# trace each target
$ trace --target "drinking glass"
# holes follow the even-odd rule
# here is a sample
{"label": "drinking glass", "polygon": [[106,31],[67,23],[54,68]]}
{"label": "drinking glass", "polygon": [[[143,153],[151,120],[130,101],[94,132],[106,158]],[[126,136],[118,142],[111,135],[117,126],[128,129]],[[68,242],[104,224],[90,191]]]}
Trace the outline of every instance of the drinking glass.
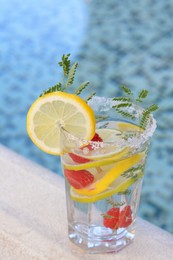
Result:
{"label": "drinking glass", "polygon": [[[62,167],[65,178],[66,190],[66,197],[68,224],[68,236],[71,241],[88,253],[104,253],[117,252],[125,247],[133,241],[135,236],[135,224],[140,197],[145,165],[150,141],[156,127],[156,122],[152,115],[148,117],[145,129],[138,126],[137,121],[143,116],[143,109],[135,104],[130,107],[123,107],[124,111],[123,115],[119,114],[114,107],[118,103],[115,100],[102,97],[93,97],[89,104],[94,110],[97,123],[96,128],[97,137],[94,141],[83,140],[66,132],[62,141],[62,145],[66,148],[66,152],[61,157]],[[127,120],[124,116],[127,112],[133,115],[134,119]]]}

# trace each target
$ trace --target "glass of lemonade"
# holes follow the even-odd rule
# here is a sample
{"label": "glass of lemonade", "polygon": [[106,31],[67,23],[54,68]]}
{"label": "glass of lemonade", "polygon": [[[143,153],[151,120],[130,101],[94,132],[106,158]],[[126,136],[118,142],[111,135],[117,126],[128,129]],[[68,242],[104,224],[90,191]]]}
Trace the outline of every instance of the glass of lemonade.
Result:
{"label": "glass of lemonade", "polygon": [[[94,97],[90,100],[89,105],[94,111],[97,122],[96,127],[96,133],[92,141],[79,139],[66,132],[66,138],[63,138],[63,146],[67,148],[67,152],[61,156],[61,160],[66,184],[66,195],[68,223],[68,235],[70,240],[88,253],[102,253],[117,252],[126,246],[134,240],[135,232],[135,223],[139,203],[144,171],[149,144],[156,127],[156,122],[151,114],[145,130],[136,125],[135,122],[130,120],[126,121],[117,113],[114,107],[116,100],[98,97]],[[133,113],[135,118],[141,117],[143,109],[135,106],[124,108]]]}

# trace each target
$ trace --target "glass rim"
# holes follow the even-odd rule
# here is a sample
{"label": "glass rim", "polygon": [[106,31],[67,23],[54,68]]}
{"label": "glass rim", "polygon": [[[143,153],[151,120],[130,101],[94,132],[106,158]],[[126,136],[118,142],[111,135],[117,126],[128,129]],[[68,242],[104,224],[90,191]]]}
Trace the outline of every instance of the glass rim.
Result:
{"label": "glass rim", "polygon": [[[106,142],[108,141],[99,142],[90,140],[86,140],[84,139],[71,134],[67,131],[64,128],[66,138],[70,138],[69,139],[78,143],[78,147],[82,147],[84,145],[88,145],[88,144],[92,145],[95,149],[101,148],[106,146],[115,145],[126,147],[128,146],[133,147],[139,147],[150,140],[157,126],[156,120],[155,119],[152,114],[150,114],[146,127],[143,131],[127,131],[127,133],[135,133],[125,139],[121,138],[120,140],[113,141]],[[104,112],[108,111],[113,108],[114,105],[125,103],[122,101],[114,101],[113,98],[109,98],[97,96],[94,96],[88,103],[89,106],[95,111],[99,110],[99,112]],[[134,115],[136,118],[143,113],[144,109],[136,104],[132,103],[132,106],[127,108],[132,112],[134,112]],[[124,122],[133,124],[139,127],[141,127],[132,122],[129,122],[128,119],[123,121]],[[108,117],[108,121],[116,121],[116,119],[114,120],[109,120],[109,118]],[[122,121],[121,120],[117,120],[117,123],[118,122]]]}

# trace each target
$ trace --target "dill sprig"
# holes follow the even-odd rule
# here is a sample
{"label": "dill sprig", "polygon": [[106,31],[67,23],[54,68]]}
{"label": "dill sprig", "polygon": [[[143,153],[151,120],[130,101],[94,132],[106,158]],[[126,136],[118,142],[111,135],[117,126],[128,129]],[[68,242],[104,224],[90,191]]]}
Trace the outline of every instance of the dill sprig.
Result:
{"label": "dill sprig", "polygon": [[[127,108],[129,108],[135,104],[137,108],[138,106],[138,104],[143,102],[147,97],[149,92],[148,90],[144,89],[141,90],[136,98],[135,97],[133,93],[130,89],[123,85],[122,87],[121,85],[122,90],[126,96],[118,97],[113,98],[114,102],[115,101],[121,102],[113,106],[113,108],[115,108],[118,113],[125,117],[129,118],[133,120],[136,118],[134,114],[134,111],[129,109],[127,112]],[[145,129],[147,125],[148,121],[150,117],[150,114],[158,109],[158,105],[154,104],[143,110],[142,115],[143,116],[139,116],[139,126],[143,129]]]}
{"label": "dill sprig", "polygon": [[[43,92],[40,96],[42,96],[46,94],[54,92],[59,91],[63,92],[66,91],[67,87],[72,86],[74,82],[75,76],[76,71],[78,66],[78,64],[76,61],[72,66],[71,63],[70,58],[70,54],[63,54],[60,62],[58,62],[58,64],[63,70],[63,77],[62,82],[60,82],[44,91]],[[88,86],[90,82],[89,81],[85,81],[75,90],[74,94],[76,95],[80,95],[84,89]],[[97,92],[93,92],[87,97],[85,101],[88,102],[96,93]]]}

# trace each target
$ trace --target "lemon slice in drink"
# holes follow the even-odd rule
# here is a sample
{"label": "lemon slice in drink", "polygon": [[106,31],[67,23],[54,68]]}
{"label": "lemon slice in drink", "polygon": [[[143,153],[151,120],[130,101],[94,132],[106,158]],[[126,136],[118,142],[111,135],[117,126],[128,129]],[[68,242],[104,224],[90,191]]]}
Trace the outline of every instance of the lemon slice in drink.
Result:
{"label": "lemon slice in drink", "polygon": [[116,193],[124,192],[132,185],[137,181],[143,176],[143,173],[141,172],[137,174],[135,178],[128,178],[128,179],[122,176],[121,176],[116,180],[113,183],[107,190],[98,194],[91,196],[83,195],[79,195],[71,186],[70,195],[72,200],[83,203],[92,203],[109,197]]}
{"label": "lemon slice in drink", "polygon": [[70,158],[68,154],[64,155],[63,158],[61,158],[64,168],[71,170],[79,170],[88,169],[90,168],[103,166],[112,164],[122,159],[127,155],[129,151],[129,147],[125,148],[121,150],[123,151],[118,152],[113,154],[114,153],[109,154],[109,157],[107,156],[100,158],[97,160],[90,161],[85,163],[75,164],[74,163],[72,159]]}
{"label": "lemon slice in drink", "polygon": [[[122,138],[121,135],[122,131],[133,132],[139,131],[140,132],[144,130],[140,128],[140,127],[127,122],[113,121],[108,121],[107,124],[110,128],[96,129],[96,133],[101,137],[103,141],[103,145],[97,142],[96,143],[96,149],[90,149],[83,147],[83,149],[74,150],[73,153],[83,158],[91,160],[90,162],[83,164],[74,164],[73,160],[67,156],[63,159],[63,163],[65,167],[65,168],[75,170],[86,169],[88,168],[100,166],[115,162],[118,160],[125,158],[128,154],[130,150],[130,146],[120,146]],[[94,146],[95,142],[90,143]]]}
{"label": "lemon slice in drink", "polygon": [[107,127],[112,128],[118,129],[116,130],[118,131],[133,132],[142,132],[145,130],[140,127],[134,124],[128,122],[120,121],[109,121],[108,125],[107,126]]}
{"label": "lemon slice in drink", "polygon": [[86,102],[76,95],[62,92],[59,91],[47,94],[39,98],[33,103],[28,112],[27,117],[27,130],[30,137],[34,144],[44,151],[50,154],[59,155],[63,154],[64,150],[63,139],[64,141],[69,137],[65,136],[66,131],[67,132],[74,136],[87,140],[91,140],[94,135],[95,131],[95,119],[93,110],[86,104]]}
{"label": "lemon slice in drink", "polygon": [[[121,132],[114,129],[96,129],[97,134],[102,138],[103,142],[100,147],[97,147],[97,149],[90,149],[83,147],[83,149],[79,149],[72,151],[75,155],[89,160],[88,162],[75,164],[74,162],[69,155],[67,155],[63,156],[62,161],[63,164],[66,169],[75,170],[87,169],[90,168],[102,166],[111,164],[119,160],[124,158],[128,155],[130,148],[128,147],[123,146],[123,147],[117,144],[121,137],[120,136]],[[101,143],[97,142],[96,143],[96,146],[100,144]],[[85,149],[89,151],[85,152]],[[94,144],[95,142],[91,142]]]}
{"label": "lemon slice in drink", "polygon": [[136,154],[126,159],[120,161],[114,164],[113,168],[111,169],[107,172],[105,172],[105,174],[102,178],[91,184],[88,188],[80,189],[75,189],[76,193],[80,194],[78,195],[94,196],[104,191],[123,173],[129,169],[133,166],[137,164],[144,158],[145,154],[145,152],[141,152],[141,153]]}
{"label": "lemon slice in drink", "polygon": [[[128,147],[122,147],[117,143],[121,141],[121,131],[119,131],[115,129],[96,129],[97,134],[101,137],[104,143],[103,142],[103,147],[97,148],[96,149],[88,150],[88,154],[87,151],[87,147],[83,149],[84,155],[80,154],[81,158],[83,156],[88,159],[95,160],[104,159],[108,157],[112,157],[119,154],[121,155],[121,152],[126,148]],[[100,144],[97,141],[96,146]],[[92,142],[94,146],[95,142],[94,142]]]}
{"label": "lemon slice in drink", "polygon": [[117,131],[115,127],[114,129],[108,128],[100,128],[99,130],[99,127],[96,131],[102,139],[103,140],[106,142],[115,142],[118,137],[119,139],[119,135],[121,134],[121,131],[118,130]]}

